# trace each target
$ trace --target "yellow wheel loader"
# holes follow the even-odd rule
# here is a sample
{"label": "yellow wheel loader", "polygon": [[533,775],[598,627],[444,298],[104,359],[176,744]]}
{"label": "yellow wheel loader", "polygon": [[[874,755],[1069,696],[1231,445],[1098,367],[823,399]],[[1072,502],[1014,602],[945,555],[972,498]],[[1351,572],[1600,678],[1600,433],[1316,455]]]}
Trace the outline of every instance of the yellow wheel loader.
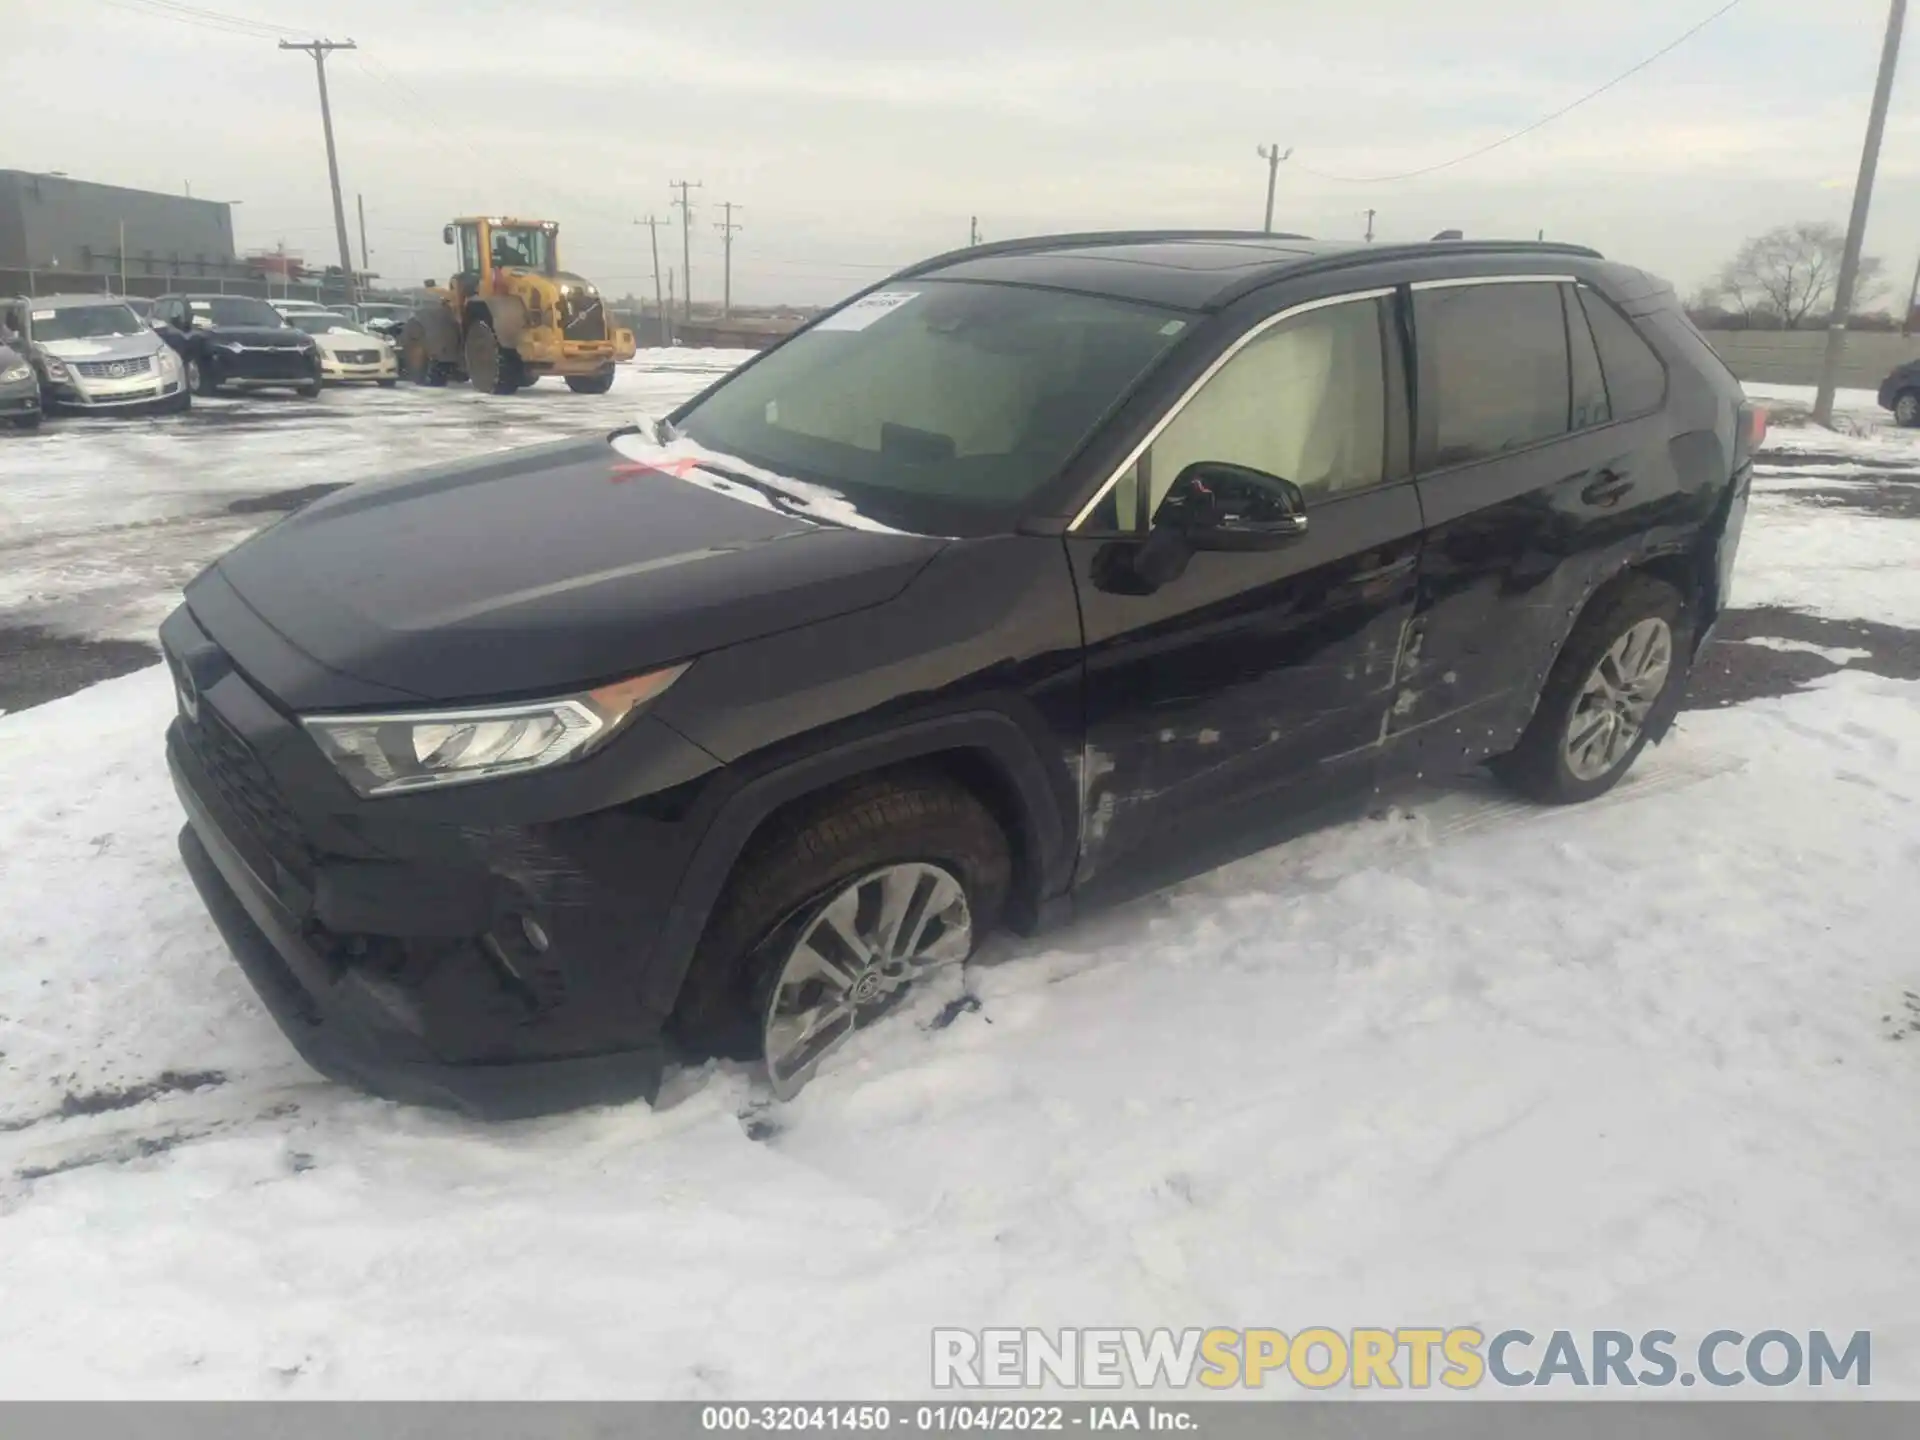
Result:
{"label": "yellow wheel loader", "polygon": [[509,394],[548,374],[563,376],[570,388],[580,393],[603,394],[612,386],[616,364],[635,355],[634,333],[616,326],[601,295],[585,279],[558,269],[557,223],[501,217],[466,217],[454,221],[443,230],[443,241],[455,247],[457,269],[445,286],[427,282],[438,300],[417,310],[402,326],[399,349],[403,374],[416,383],[435,387],[462,380],[484,393]]}

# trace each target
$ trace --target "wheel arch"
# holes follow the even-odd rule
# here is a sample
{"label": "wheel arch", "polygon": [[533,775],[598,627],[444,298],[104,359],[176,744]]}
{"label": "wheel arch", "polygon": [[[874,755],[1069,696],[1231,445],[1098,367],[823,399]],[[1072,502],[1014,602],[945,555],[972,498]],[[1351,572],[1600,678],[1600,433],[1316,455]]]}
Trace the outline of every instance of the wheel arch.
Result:
{"label": "wheel arch", "polygon": [[1032,740],[1012,718],[998,711],[975,711],[919,722],[792,760],[752,777],[715,802],[667,914],[643,981],[646,1003],[666,1014],[673,1008],[696,951],[737,864],[755,840],[784,816],[850,785],[891,770],[933,770],[978,798],[1006,834],[1013,874],[1007,919],[1016,928],[1031,928],[1071,870],[1071,827]]}

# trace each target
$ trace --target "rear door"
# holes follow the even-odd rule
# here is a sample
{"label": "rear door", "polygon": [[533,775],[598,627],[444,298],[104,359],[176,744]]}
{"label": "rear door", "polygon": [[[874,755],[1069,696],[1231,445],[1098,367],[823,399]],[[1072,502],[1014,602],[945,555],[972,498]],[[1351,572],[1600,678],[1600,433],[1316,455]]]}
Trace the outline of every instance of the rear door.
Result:
{"label": "rear door", "polygon": [[[1390,289],[1314,301],[1254,323],[1171,411],[1067,538],[1085,634],[1087,719],[1080,884],[1098,875],[1155,868],[1244,823],[1304,814],[1370,788],[1403,625],[1412,610],[1422,518],[1408,472],[1404,366]],[[1180,469],[1199,460],[1239,463],[1293,480],[1306,495],[1308,530],[1277,550],[1193,553],[1183,573],[1151,591],[1128,584],[1129,564]]]}
{"label": "rear door", "polygon": [[[1667,377],[1660,361],[1610,302],[1569,276],[1503,276],[1417,282],[1409,295],[1416,362],[1416,483],[1428,525],[1416,607],[1388,729],[1387,767],[1431,773],[1464,768],[1511,748],[1524,728],[1545,677],[1581,606],[1596,587],[1642,551],[1660,516],[1681,499],[1661,411]],[[1615,354],[1615,373],[1602,369],[1597,333]]]}

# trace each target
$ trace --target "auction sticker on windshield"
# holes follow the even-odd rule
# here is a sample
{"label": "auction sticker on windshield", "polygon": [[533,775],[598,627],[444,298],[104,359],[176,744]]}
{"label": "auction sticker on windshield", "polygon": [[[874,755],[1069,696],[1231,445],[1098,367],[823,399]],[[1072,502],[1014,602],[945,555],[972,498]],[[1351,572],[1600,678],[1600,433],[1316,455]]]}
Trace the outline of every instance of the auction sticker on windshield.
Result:
{"label": "auction sticker on windshield", "polygon": [[864,297],[818,323],[813,328],[818,331],[839,330],[855,331],[864,329],[915,299],[920,292],[881,291]]}

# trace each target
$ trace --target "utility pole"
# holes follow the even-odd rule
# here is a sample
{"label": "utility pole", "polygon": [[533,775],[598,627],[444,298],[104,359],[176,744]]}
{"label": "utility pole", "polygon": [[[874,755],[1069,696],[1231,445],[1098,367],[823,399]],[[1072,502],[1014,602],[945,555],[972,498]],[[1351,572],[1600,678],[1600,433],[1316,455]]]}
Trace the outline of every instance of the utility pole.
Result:
{"label": "utility pole", "polygon": [[1264,232],[1273,233],[1273,215],[1278,165],[1290,157],[1291,147],[1282,153],[1277,144],[1258,146],[1258,154],[1268,161],[1269,175],[1266,198]]}
{"label": "utility pole", "polygon": [[119,266],[120,294],[124,297],[127,293],[126,256],[126,232],[125,223],[123,219],[119,223]]}
{"label": "utility pole", "polygon": [[659,261],[657,230],[661,222],[657,217],[649,215],[645,220],[635,220],[633,224],[646,226],[650,233],[654,286],[656,293],[656,309],[659,315],[662,344],[670,344],[671,338],[669,328],[671,322],[666,303],[662,293],[662,274]]}
{"label": "utility pole", "polygon": [[683,240],[683,264],[682,271],[685,281],[683,300],[683,317],[691,322],[691,290],[690,235],[691,210],[689,193],[691,188],[702,188],[702,182],[674,181],[669,184],[669,190],[678,189],[681,195],[671,203],[682,208]]}
{"label": "utility pole", "polygon": [[730,286],[732,238],[742,227],[732,222],[731,217],[736,207],[733,202],[722,202],[725,220],[716,223],[716,229],[720,231],[723,237],[723,318],[731,318]]}
{"label": "utility pole", "polygon": [[357,193],[356,199],[361,255],[361,269],[370,273],[370,256],[366,231],[363,194]]}
{"label": "utility pole", "polygon": [[1813,412],[1814,422],[1831,429],[1834,393],[1843,352],[1890,94],[1898,59],[1907,0],[1892,0],[1854,195],[1850,219],[1837,280],[1833,312],[1829,320],[1826,346]]}
{"label": "utility pole", "polygon": [[1374,221],[1377,213],[1375,209],[1370,208],[1366,211],[1367,223],[1365,238],[1366,243],[1372,243],[1374,239]]}
{"label": "utility pole", "polygon": [[978,246],[981,242],[981,236],[979,228],[977,215],[970,217],[970,236],[969,243],[970,247]]}
{"label": "utility pole", "polygon": [[334,51],[357,49],[354,41],[336,42],[318,39],[304,44],[280,40],[279,49],[308,52],[315,61],[340,262],[346,289],[345,300],[350,304],[358,299],[341,191],[325,70],[326,56]]}
{"label": "utility pole", "polygon": [[[675,297],[675,283],[673,270],[670,266],[667,272],[667,297],[669,308],[671,310]],[[668,344],[670,345],[674,342],[670,325],[668,331]]]}

